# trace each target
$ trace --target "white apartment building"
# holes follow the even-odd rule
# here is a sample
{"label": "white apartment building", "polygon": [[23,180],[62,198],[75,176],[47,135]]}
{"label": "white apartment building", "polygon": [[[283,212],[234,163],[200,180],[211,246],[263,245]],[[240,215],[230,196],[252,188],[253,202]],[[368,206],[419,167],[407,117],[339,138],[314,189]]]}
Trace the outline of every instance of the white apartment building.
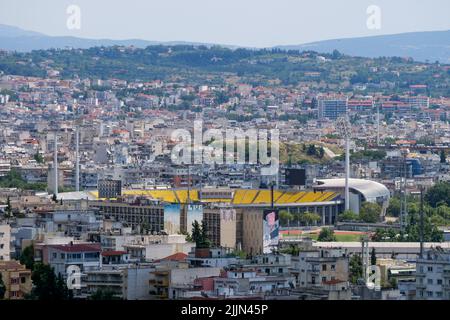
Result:
{"label": "white apartment building", "polygon": [[422,258],[418,258],[416,268],[416,299],[421,300],[446,300],[450,299],[450,251],[442,249],[440,246],[426,251],[425,252]]}

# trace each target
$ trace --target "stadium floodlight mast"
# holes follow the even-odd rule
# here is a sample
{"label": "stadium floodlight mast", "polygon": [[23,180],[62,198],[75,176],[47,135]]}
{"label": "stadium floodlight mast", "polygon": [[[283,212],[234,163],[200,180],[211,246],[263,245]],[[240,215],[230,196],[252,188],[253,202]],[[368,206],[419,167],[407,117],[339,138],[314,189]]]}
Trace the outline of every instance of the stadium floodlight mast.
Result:
{"label": "stadium floodlight mast", "polygon": [[350,146],[351,130],[351,126],[348,117],[348,112],[344,116],[337,119],[336,126],[340,136],[345,140],[345,209],[347,212],[350,208],[349,189],[350,164]]}

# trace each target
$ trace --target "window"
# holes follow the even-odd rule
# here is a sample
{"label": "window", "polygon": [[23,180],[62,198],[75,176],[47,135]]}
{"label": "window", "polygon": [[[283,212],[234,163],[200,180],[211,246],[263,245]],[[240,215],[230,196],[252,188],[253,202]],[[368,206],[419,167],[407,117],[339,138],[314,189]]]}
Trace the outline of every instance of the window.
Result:
{"label": "window", "polygon": [[427,269],[428,272],[432,272],[433,271],[433,267],[431,266],[430,265]]}
{"label": "window", "polygon": [[322,277],[322,282],[326,282],[327,280],[327,278],[326,277]]}
{"label": "window", "polygon": [[438,285],[442,285],[442,279],[437,279],[437,283]]}
{"label": "window", "polygon": [[443,295],[443,293],[439,291],[440,292],[436,292],[436,296],[438,297],[442,297]]}
{"label": "window", "polygon": [[57,254],[55,251],[52,255],[55,260],[57,258]]}
{"label": "window", "polygon": [[427,296],[429,297],[433,297],[433,292],[431,291],[427,291]]}
{"label": "window", "polygon": [[327,270],[327,266],[328,265],[324,264],[322,266],[322,271],[326,271]]}
{"label": "window", "polygon": [[336,270],[336,266],[334,265],[335,264],[331,265],[331,270],[334,271]]}
{"label": "window", "polygon": [[22,284],[26,283],[26,277],[21,277],[21,282]]}
{"label": "window", "polygon": [[429,284],[433,284],[433,279],[427,279],[427,283]]}

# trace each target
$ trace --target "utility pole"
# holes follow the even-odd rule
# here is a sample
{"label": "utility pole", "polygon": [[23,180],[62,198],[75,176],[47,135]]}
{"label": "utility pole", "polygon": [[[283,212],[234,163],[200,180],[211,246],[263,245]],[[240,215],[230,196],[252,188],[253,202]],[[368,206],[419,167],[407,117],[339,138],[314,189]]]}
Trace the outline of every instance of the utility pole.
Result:
{"label": "utility pole", "polygon": [[400,214],[401,230],[405,232],[408,222],[408,214],[407,201],[406,188],[407,172],[406,153],[404,153],[403,158],[402,173],[400,190],[401,190],[401,208]]}
{"label": "utility pole", "polygon": [[380,146],[380,114],[379,105],[377,105],[377,146]]}
{"label": "utility pole", "polygon": [[54,142],[54,163],[53,167],[54,171],[54,193],[57,197],[58,193],[58,140],[57,131],[55,131]]}
{"label": "utility pole", "polygon": [[345,209],[347,212],[350,208],[349,184],[350,174],[350,145],[351,131],[350,124],[347,112],[344,117],[338,118],[336,125],[341,137],[345,140]]}
{"label": "utility pole", "polygon": [[421,260],[423,258],[424,246],[424,201],[423,196],[424,188],[422,185],[420,188],[420,232],[420,256]]}
{"label": "utility pole", "polygon": [[79,160],[80,162],[79,151],[79,128],[77,125],[76,132],[76,158],[75,179],[75,188],[78,193],[80,190],[80,165]]}

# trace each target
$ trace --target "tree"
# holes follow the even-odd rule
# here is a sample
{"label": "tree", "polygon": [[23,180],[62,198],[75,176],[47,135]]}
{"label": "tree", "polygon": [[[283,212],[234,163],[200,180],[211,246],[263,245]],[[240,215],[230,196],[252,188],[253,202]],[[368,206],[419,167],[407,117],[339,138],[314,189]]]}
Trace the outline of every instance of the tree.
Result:
{"label": "tree", "polygon": [[339,59],[343,56],[342,55],[336,48],[335,50],[333,50],[332,54],[332,58],[335,60]]}
{"label": "tree", "polygon": [[8,195],[7,200],[5,211],[6,218],[8,218],[8,219],[12,217],[12,208],[10,198]]}
{"label": "tree", "polygon": [[441,164],[445,164],[446,162],[446,154],[444,150],[441,150],[440,157],[440,162]]}
{"label": "tree", "polygon": [[381,206],[376,203],[366,202],[365,201],[361,207],[360,216],[361,220],[367,223],[375,223],[379,221],[381,213]]}
{"label": "tree", "polygon": [[22,252],[19,258],[19,260],[21,264],[26,266],[27,269],[32,270],[34,269],[34,249],[33,245],[29,245],[31,246],[27,246]]}
{"label": "tree", "polygon": [[39,152],[39,150],[33,157],[36,162],[40,164],[41,164],[45,161],[44,160],[42,156]]}
{"label": "tree", "polygon": [[435,208],[440,204],[445,203],[449,206],[450,206],[450,182],[439,182],[429,189],[425,195],[425,201],[431,206]]}
{"label": "tree", "polygon": [[196,247],[199,248],[208,248],[212,245],[207,235],[207,225],[205,220],[202,221],[202,225],[200,227],[200,225],[196,219],[192,224],[193,227],[191,239],[196,243]]}
{"label": "tree", "polygon": [[401,202],[399,198],[398,197],[394,197],[389,200],[389,205],[387,209],[387,215],[394,217],[396,217],[400,216],[400,212]]}
{"label": "tree", "polygon": [[323,242],[332,242],[337,240],[333,230],[329,228],[323,228],[320,232],[318,237],[318,241]]}
{"label": "tree", "polygon": [[210,248],[211,246],[211,242],[208,237],[207,233],[208,229],[206,220],[202,220],[201,237],[202,241],[201,243],[201,247],[206,248]]}
{"label": "tree", "polygon": [[2,278],[2,273],[0,273],[0,300],[3,300],[6,292],[6,288]]}
{"label": "tree", "polygon": [[324,157],[325,153],[325,151],[323,147],[322,146],[318,149],[318,153],[317,156],[321,159]]}
{"label": "tree", "polygon": [[360,280],[363,276],[363,267],[362,260],[361,256],[356,254],[351,257],[349,263],[349,270],[350,282],[355,285],[358,281],[359,278]]}
{"label": "tree", "polygon": [[377,260],[375,248],[372,248],[371,255],[371,264],[372,266],[376,265]]}
{"label": "tree", "polygon": [[347,221],[351,222],[353,221],[357,221],[359,220],[359,216],[357,214],[350,210],[347,210],[345,211],[339,215],[338,220],[341,221]]}
{"label": "tree", "polygon": [[301,218],[304,223],[308,226],[314,224],[315,224],[321,220],[321,218],[318,214],[309,212],[308,211],[304,213]]}
{"label": "tree", "polygon": [[308,144],[307,153],[306,151],[307,155],[311,156],[315,156],[317,152],[316,147],[314,144],[310,144],[309,146]]}
{"label": "tree", "polygon": [[71,298],[71,295],[68,290],[66,284],[61,275],[56,276],[54,272],[53,268],[48,265],[40,263],[36,263],[34,267],[32,274],[32,281],[34,285],[31,294],[31,298],[38,300],[66,300]]}
{"label": "tree", "polygon": [[196,219],[192,224],[193,230],[192,228],[192,233],[191,237],[192,239],[196,244],[197,246],[201,241],[201,230],[200,225]]}
{"label": "tree", "polygon": [[294,219],[294,215],[288,211],[286,210],[281,210],[279,215],[281,224],[289,226],[291,220],[292,221]]}

